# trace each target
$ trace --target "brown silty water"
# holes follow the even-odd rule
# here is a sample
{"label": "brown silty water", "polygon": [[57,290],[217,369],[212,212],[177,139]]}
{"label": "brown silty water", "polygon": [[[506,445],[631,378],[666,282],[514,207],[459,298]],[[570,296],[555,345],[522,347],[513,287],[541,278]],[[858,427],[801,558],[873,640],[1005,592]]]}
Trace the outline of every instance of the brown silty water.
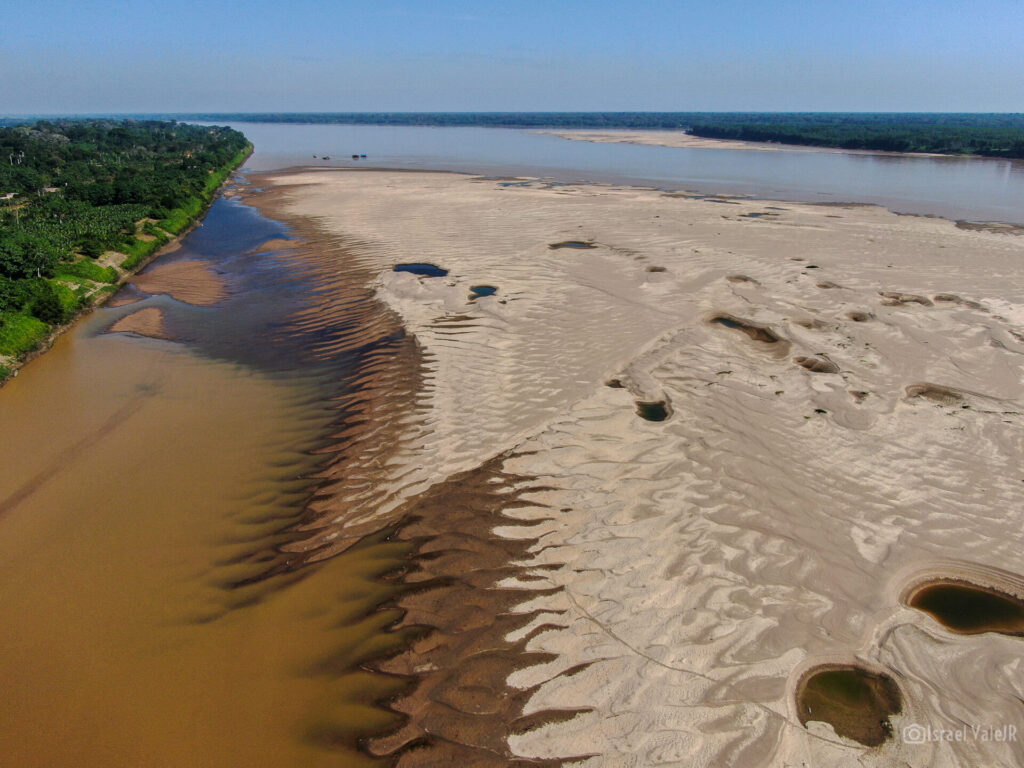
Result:
{"label": "brown silty water", "polygon": [[[368,526],[340,537],[329,527],[332,513],[347,503],[375,503],[375,471],[398,443],[395,419],[413,416],[418,388],[418,348],[366,287],[369,277],[343,243],[279,240],[290,233],[236,200],[221,199],[181,249],[157,261],[140,288],[127,287],[115,303],[88,316],[0,392],[0,618],[4,628],[0,634],[0,742],[4,764],[23,766],[358,766],[384,763],[359,748],[359,737],[396,729],[403,718],[375,703],[408,690],[408,678],[367,670],[367,661],[399,651],[415,628],[392,628],[403,612],[389,604],[403,592],[400,582],[387,578],[415,547]],[[222,283],[226,296],[207,306],[173,299],[174,286],[154,278],[161,266],[198,260]],[[160,311],[161,338],[106,331],[139,309]]]}

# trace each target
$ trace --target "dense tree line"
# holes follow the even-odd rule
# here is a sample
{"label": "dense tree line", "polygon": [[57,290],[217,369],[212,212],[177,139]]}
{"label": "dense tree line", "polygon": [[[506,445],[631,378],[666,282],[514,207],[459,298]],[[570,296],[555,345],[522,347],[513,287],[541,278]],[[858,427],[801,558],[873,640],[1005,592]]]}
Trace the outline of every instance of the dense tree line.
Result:
{"label": "dense tree line", "polygon": [[999,157],[1024,158],[1024,116],[1014,115],[808,115],[750,116],[696,121],[688,127],[691,134],[703,137],[853,149],[951,154],[973,154]]}
{"label": "dense tree line", "polygon": [[[64,120],[35,122],[0,128],[0,347],[11,346],[11,328],[27,327],[21,315],[52,324],[66,319],[90,288],[86,281],[115,282],[117,271],[91,262],[110,249],[133,256],[148,252],[181,228],[181,222],[197,214],[228,169],[239,163],[249,146],[243,134],[233,130],[157,121]],[[0,348],[0,354],[12,354],[10,349]]]}

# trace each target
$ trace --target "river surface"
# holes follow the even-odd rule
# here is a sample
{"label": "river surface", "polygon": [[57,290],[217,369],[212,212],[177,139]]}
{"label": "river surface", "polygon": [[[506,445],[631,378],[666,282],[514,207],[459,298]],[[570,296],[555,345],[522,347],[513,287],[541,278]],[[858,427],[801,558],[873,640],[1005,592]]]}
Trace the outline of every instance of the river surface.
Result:
{"label": "river surface", "polygon": [[[876,203],[900,212],[969,220],[1024,224],[1024,162],[999,159],[805,151],[726,150],[592,143],[516,129],[238,123],[229,125],[247,134],[258,148],[248,167],[265,170],[304,165],[410,168],[508,175],[534,175],[568,181],[584,180],[636,184],[714,194],[739,194],[778,200]],[[366,154],[368,158],[352,161],[352,154]]]}
{"label": "river surface", "polygon": [[[297,555],[282,552],[296,537],[286,529],[301,520],[325,458],[325,437],[345,414],[337,398],[351,388],[366,353],[387,351],[385,342],[328,357],[315,353],[339,329],[295,322],[320,287],[313,275],[281,252],[252,253],[260,243],[288,233],[241,202],[220,198],[181,249],[162,260],[201,259],[214,263],[232,295],[213,307],[197,307],[160,295],[92,313],[0,391],[0,620],[0,766],[128,767],[372,765],[354,746],[357,735],[392,724],[395,718],[372,703],[402,688],[400,681],[360,671],[359,661],[399,642],[381,628],[398,617],[395,612],[372,613],[396,588],[376,578],[404,555],[404,545],[370,540],[330,560],[292,570]],[[143,307],[161,308],[174,341],[104,331],[119,317]]]}
{"label": "river surface", "polygon": [[[357,749],[356,737],[395,724],[395,717],[372,703],[401,689],[401,680],[362,671],[360,661],[398,646],[400,638],[383,630],[397,613],[379,609],[398,588],[380,577],[405,557],[409,546],[374,537],[336,556],[302,565],[297,531],[322,480],[339,432],[358,432],[360,374],[370,366],[380,389],[382,367],[410,351],[401,333],[363,338],[357,296],[331,308],[335,288],[322,275],[344,273],[343,249],[298,258],[286,249],[260,252],[257,246],[289,235],[288,229],[235,198],[219,198],[200,227],[162,261],[201,259],[214,265],[230,295],[216,305],[200,308],[160,294],[91,313],[0,392],[0,681],[0,764],[15,766],[138,767],[375,765]],[[1024,175],[1021,165],[1002,161],[754,151],[696,150],[574,142],[519,130],[241,124],[258,149],[247,165],[254,170],[313,164],[326,153],[337,166],[357,164],[339,157],[367,153],[359,167],[410,167],[609,181],[785,198],[879,202],[901,210],[978,220],[1023,221]],[[120,317],[145,306],[162,310],[171,340],[105,332]]]}

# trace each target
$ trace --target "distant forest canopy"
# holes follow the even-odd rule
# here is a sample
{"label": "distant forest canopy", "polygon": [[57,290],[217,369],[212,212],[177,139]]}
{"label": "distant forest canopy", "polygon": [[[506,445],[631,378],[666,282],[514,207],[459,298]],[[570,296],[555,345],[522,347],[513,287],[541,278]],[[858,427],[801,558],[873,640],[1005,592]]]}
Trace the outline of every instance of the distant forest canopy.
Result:
{"label": "distant forest canopy", "polygon": [[732,139],[852,149],[982,155],[1024,159],[1024,114],[916,113],[615,112],[440,112],[420,113],[380,112],[376,113],[202,113],[150,116],[172,119],[211,122],[264,122],[310,124],[360,124],[364,125],[592,129],[681,130],[700,137]]}
{"label": "distant forest canopy", "polygon": [[[971,154],[1024,159],[1024,113],[827,113],[715,112],[377,112],[373,113],[198,113],[118,116],[154,119],[211,122],[254,122],[407,126],[599,129],[682,130],[697,136],[840,148],[954,154]],[[24,118],[7,118],[8,125]]]}
{"label": "distant forest canopy", "polygon": [[50,325],[62,322],[117,282],[122,270],[130,270],[198,216],[229,171],[243,160],[251,147],[243,134],[232,129],[153,121],[58,120],[0,128],[0,356],[16,357],[31,349]]}

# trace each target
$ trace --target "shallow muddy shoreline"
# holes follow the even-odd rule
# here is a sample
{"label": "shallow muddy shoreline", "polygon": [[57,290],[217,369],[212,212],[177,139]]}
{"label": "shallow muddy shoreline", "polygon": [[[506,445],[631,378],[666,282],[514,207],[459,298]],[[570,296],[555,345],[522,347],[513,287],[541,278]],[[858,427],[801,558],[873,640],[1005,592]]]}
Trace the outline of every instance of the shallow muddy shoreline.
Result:
{"label": "shallow muddy shoreline", "polygon": [[183,229],[163,245],[119,277],[114,290],[107,292],[100,291],[89,305],[80,309],[66,322],[52,328],[46,337],[36,347],[6,364],[8,371],[7,375],[0,379],[0,387],[16,376],[25,365],[49,351],[58,338],[73,328],[86,316],[109,302],[132,278],[161,257],[179,249],[183,240],[197,227],[201,225],[211,206],[224,190],[235,182],[233,175],[238,172],[254,151],[252,144],[236,164],[230,167],[224,180],[212,194],[197,216]]}
{"label": "shallow muddy shoreline", "polygon": [[[503,637],[531,619],[508,611],[532,593],[528,588],[500,589],[495,583],[502,577],[524,576],[514,562],[523,556],[530,542],[502,538],[492,532],[496,525],[517,525],[502,512],[519,504],[518,492],[531,490],[527,478],[501,476],[500,458],[418,493],[405,493],[405,500],[378,518],[375,506],[387,502],[386,496],[374,497],[366,523],[337,527],[327,519],[343,510],[347,487],[387,483],[387,478],[364,479],[340,457],[319,473],[313,512],[296,529],[306,532],[285,548],[298,555],[292,566],[316,563],[381,535],[412,547],[384,578],[398,587],[397,596],[375,608],[384,617],[396,611],[401,618],[384,630],[409,640],[378,658],[369,658],[359,663],[368,671],[406,681],[406,692],[377,702],[382,707],[401,716],[401,724],[382,733],[366,732],[359,741],[366,754],[403,766],[435,765],[441,762],[520,764],[507,748],[507,736],[537,723],[568,718],[575,713],[551,712],[523,720],[521,709],[529,693],[510,689],[505,681],[512,672],[538,662],[541,657],[525,652],[525,640],[510,642]],[[414,419],[418,398],[425,385],[418,345],[410,338],[408,352],[380,362],[397,374],[366,381],[373,398],[364,411],[367,436],[376,441],[401,442],[401,431],[387,424]],[[288,222],[297,251],[313,252],[338,246],[337,236],[327,234],[316,220],[296,215],[285,208],[288,191],[275,190],[264,176],[253,176],[253,185],[267,190],[244,194],[244,199],[271,218]],[[378,276],[358,270],[347,258],[342,292],[364,294],[371,303],[380,303],[387,330],[374,330],[372,319],[354,343],[364,343],[374,333],[405,335],[392,324],[401,321],[368,291]],[[358,452],[361,441],[358,429],[349,428],[338,435],[346,441],[345,453]],[[368,245],[344,242],[343,249],[350,259]],[[531,765],[559,765],[561,761],[527,761]]]}
{"label": "shallow muddy shoreline", "polygon": [[[3,610],[16,627],[4,635],[2,678],[14,688],[29,681],[21,671],[42,664],[54,685],[29,685],[5,713],[4,736],[58,710],[62,737],[44,746],[25,736],[11,758],[27,766],[65,762],[70,749],[81,766],[109,765],[114,752],[169,764],[226,764],[381,765],[381,760],[358,748],[359,738],[396,728],[401,716],[377,704],[408,687],[400,677],[372,670],[369,662],[400,652],[415,628],[391,627],[403,614],[393,601],[403,588],[387,575],[404,564],[413,544],[389,535],[387,523],[367,525],[339,540],[330,522],[341,508],[379,506],[377,474],[396,444],[388,417],[414,418],[419,352],[391,312],[372,296],[351,244],[264,218],[240,201],[219,200],[213,213],[167,261],[158,261],[127,301],[95,310],[4,391],[3,429],[25,437],[4,454],[10,473],[0,481],[5,557]],[[63,429],[52,435],[39,426],[60,420]],[[27,611],[13,619],[21,604],[49,605]],[[216,279],[194,287],[190,278],[214,275]]]}

